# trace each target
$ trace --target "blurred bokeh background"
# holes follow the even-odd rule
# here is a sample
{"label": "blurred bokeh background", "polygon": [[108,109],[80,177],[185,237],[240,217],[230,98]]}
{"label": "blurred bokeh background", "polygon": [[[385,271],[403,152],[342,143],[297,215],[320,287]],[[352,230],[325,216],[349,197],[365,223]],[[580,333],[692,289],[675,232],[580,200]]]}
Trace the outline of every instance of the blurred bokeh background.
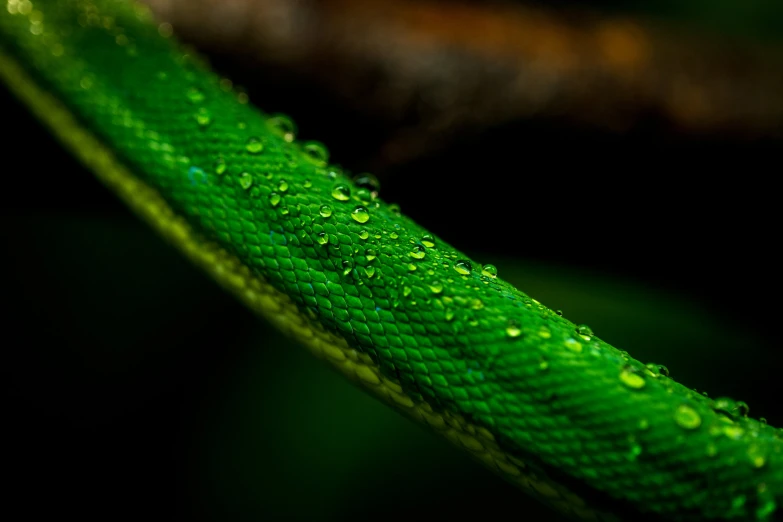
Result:
{"label": "blurred bokeh background", "polygon": [[[381,196],[477,260],[497,264],[501,277],[642,361],[668,365],[672,377],[713,397],[729,396],[749,402],[751,415],[783,427],[780,387],[780,206],[777,185],[783,141],[783,5],[779,1],[591,1],[521,2],[309,0],[147,0],[160,18],[264,111],[291,114],[302,138],[324,141],[336,162],[353,172],[373,171],[382,180]],[[515,512],[529,520],[559,520],[441,440],[369,398],[239,305],[149,230],[61,148],[2,87],[0,109],[6,126],[0,263],[5,309],[3,315],[4,469],[11,484],[7,505],[29,515],[75,514],[85,518],[163,517],[179,520],[356,520],[481,519]]]}

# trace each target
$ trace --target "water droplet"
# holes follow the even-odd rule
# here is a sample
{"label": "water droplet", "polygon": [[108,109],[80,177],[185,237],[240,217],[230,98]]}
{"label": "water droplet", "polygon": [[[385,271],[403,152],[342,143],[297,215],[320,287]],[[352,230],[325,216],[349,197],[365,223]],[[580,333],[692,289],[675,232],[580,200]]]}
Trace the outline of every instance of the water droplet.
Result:
{"label": "water droplet", "polygon": [[346,276],[352,271],[353,267],[353,262],[349,259],[344,259],[341,263],[342,270],[343,276]]}
{"label": "water droplet", "polygon": [[364,240],[368,239],[369,235],[368,231],[366,230],[361,230],[359,234],[360,239]]}
{"label": "water droplet", "polygon": [[372,278],[375,274],[376,270],[374,266],[367,266],[363,268],[366,275],[368,278]]}
{"label": "water droplet", "polygon": [[274,132],[288,142],[293,142],[296,134],[296,125],[288,116],[281,114],[277,114],[267,120],[268,124]]}
{"label": "water droplet", "polygon": [[751,466],[755,468],[761,468],[766,464],[767,460],[767,453],[764,449],[764,447],[757,443],[753,443],[748,446],[747,451],[747,455],[750,461]]}
{"label": "water droplet", "polygon": [[642,452],[642,446],[634,441],[631,442],[628,453],[626,454],[626,458],[631,461],[635,461],[639,456]]}
{"label": "water droplet", "polygon": [[214,171],[217,175],[221,175],[225,173],[227,169],[227,165],[225,159],[221,156],[216,159],[213,166]]}
{"label": "water droplet", "polygon": [[287,206],[283,206],[280,210],[281,214],[286,215],[290,214],[290,210]]}
{"label": "water droplet", "polygon": [[263,143],[261,141],[258,137],[249,137],[246,143],[246,150],[252,154],[257,154],[263,151],[264,147]]}
{"label": "water droplet", "polygon": [[208,126],[212,122],[211,114],[207,108],[201,106],[195,114],[194,117],[199,126],[204,127]]}
{"label": "water droplet", "polygon": [[766,426],[767,424],[767,419],[763,417],[761,417],[758,419],[759,423],[763,426]]}
{"label": "water droplet", "polygon": [[380,187],[380,184],[376,176],[370,173],[362,173],[354,176],[353,180],[355,185],[359,188],[367,190],[372,198],[377,198]]}
{"label": "water droplet", "polygon": [[428,248],[433,248],[435,245],[435,241],[433,237],[428,234],[421,237],[421,244]]}
{"label": "water droplet", "polygon": [[627,387],[633,389],[640,389],[644,387],[646,383],[643,377],[637,373],[631,368],[624,368],[620,374],[620,379],[623,384]]}
{"label": "water droplet", "polygon": [[289,187],[289,186],[286,180],[282,179],[281,179],[278,184],[278,191],[283,193],[287,191]]}
{"label": "water droplet", "polygon": [[409,253],[409,256],[415,259],[419,260],[424,258],[426,254],[426,251],[424,247],[417,245],[415,245]]}
{"label": "water droplet", "polygon": [[240,185],[243,189],[248,190],[252,186],[253,182],[253,178],[251,174],[247,172],[243,172],[240,176],[239,181]]}
{"label": "water droplet", "polygon": [[563,311],[558,309],[558,310],[555,311],[556,315],[562,317],[563,315]]}
{"label": "water droplet", "polygon": [[366,223],[370,217],[368,211],[363,206],[358,206],[352,211],[351,216],[356,222],[361,223]]}
{"label": "water droplet", "polygon": [[280,202],[282,197],[278,194],[274,192],[272,192],[269,196],[269,201],[272,207],[276,207]]}
{"label": "water droplet", "polygon": [[331,194],[333,198],[339,201],[346,201],[350,199],[350,190],[348,186],[343,184],[338,184],[333,187]]}
{"label": "water droplet", "polygon": [[508,337],[515,338],[520,336],[522,332],[520,324],[517,320],[511,318],[508,322],[506,329],[506,333]]}
{"label": "water droplet", "polygon": [[446,321],[451,321],[455,318],[455,313],[454,309],[450,308],[446,308],[444,312],[444,317]]}
{"label": "water droplet", "polygon": [[312,186],[312,182],[310,179],[306,179],[303,184],[303,187],[306,188],[311,188]]}
{"label": "water droplet", "polygon": [[416,264],[410,263],[408,265],[408,270],[412,272],[416,270],[417,268]]}
{"label": "water droplet", "polygon": [[322,143],[315,141],[309,141],[304,144],[303,149],[305,153],[305,157],[312,163],[317,166],[322,167],[326,166],[329,160],[329,151]]}
{"label": "water droplet", "polygon": [[545,326],[541,326],[538,332],[538,336],[542,338],[542,339],[546,339],[551,338],[551,333],[549,329]]}
{"label": "water droplet", "polygon": [[737,440],[741,439],[744,434],[744,429],[740,426],[732,424],[723,426],[722,431],[725,436],[733,440]]}
{"label": "water droplet", "polygon": [[594,334],[592,330],[589,326],[585,324],[580,324],[582,325],[577,326],[576,330],[581,338],[587,341],[591,340]]}
{"label": "water droplet", "polygon": [[320,215],[324,218],[329,218],[332,214],[332,210],[330,206],[328,205],[322,205],[319,211]]}
{"label": "water droplet", "polygon": [[688,405],[682,404],[675,410],[674,419],[677,425],[684,429],[691,430],[697,429],[701,424],[702,420],[700,415],[695,409]]}
{"label": "water droplet", "polygon": [[368,261],[372,261],[377,258],[377,251],[374,249],[370,248],[365,251],[365,256],[367,260]]}
{"label": "water droplet", "polygon": [[186,94],[187,97],[192,103],[197,104],[203,102],[205,98],[204,94],[197,88],[193,87],[188,90]]}
{"label": "water droplet", "polygon": [[399,205],[395,203],[392,203],[388,205],[388,209],[392,214],[397,216],[401,215],[401,210]]}
{"label": "water droplet", "polygon": [[733,399],[726,397],[719,397],[714,400],[713,407],[716,411],[732,416],[738,416],[747,417],[749,410],[748,405],[742,401],[734,401]]}
{"label": "water droplet", "polygon": [[329,243],[329,238],[327,233],[323,232],[317,234],[317,240],[318,244],[323,245],[325,245]]}
{"label": "water droplet", "polygon": [[564,343],[565,348],[575,353],[582,353],[582,344],[572,338],[567,338]]}
{"label": "water droplet", "polygon": [[390,234],[390,238],[393,239],[397,239],[399,236],[397,232],[391,232]]}
{"label": "water droplet", "polygon": [[471,301],[471,308],[474,310],[479,310],[484,308],[484,303],[481,299],[477,298],[476,298]]}
{"label": "water droplet", "polygon": [[469,275],[472,270],[472,266],[470,262],[466,260],[460,260],[455,263],[453,269],[462,275]]}
{"label": "water droplet", "polygon": [[441,282],[437,280],[433,280],[429,285],[429,286],[431,290],[434,294],[440,294],[443,290],[443,286]]}
{"label": "water droplet", "polygon": [[490,264],[487,264],[482,267],[482,275],[494,279],[497,277],[497,269],[494,265]]}
{"label": "water droplet", "polygon": [[657,364],[660,375],[662,375],[666,377],[669,377],[669,369],[664,365],[658,365]]}

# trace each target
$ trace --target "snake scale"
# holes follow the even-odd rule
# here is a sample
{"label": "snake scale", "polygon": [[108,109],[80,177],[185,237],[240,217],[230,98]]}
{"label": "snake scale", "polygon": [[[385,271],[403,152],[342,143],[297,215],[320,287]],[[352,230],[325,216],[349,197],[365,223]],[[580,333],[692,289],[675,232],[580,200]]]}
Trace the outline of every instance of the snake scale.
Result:
{"label": "snake scale", "polygon": [[492,265],[480,265],[427,231],[378,196],[378,181],[370,174],[352,177],[329,161],[328,150],[319,142],[297,142],[294,122],[282,115],[266,115],[248,103],[247,95],[211,71],[197,55],[177,42],[168,24],[157,24],[144,6],[121,0],[5,0],[0,8],[0,77],[61,142],[139,215],[237,297],[372,394],[439,433],[526,492],[578,520],[774,520],[783,501],[783,436],[780,431],[748,416],[744,403],[710,399],[670,379],[664,367],[641,363],[503,281]]}

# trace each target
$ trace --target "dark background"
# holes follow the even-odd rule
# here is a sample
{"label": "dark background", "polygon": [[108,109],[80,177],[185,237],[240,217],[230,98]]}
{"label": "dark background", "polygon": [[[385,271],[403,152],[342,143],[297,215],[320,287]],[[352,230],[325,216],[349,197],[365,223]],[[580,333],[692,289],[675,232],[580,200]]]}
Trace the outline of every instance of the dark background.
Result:
{"label": "dark background", "polygon": [[[3,381],[5,385],[3,469],[11,485],[5,505],[28,517],[55,514],[107,519],[135,516],[190,520],[305,519],[473,519],[518,512],[540,521],[556,518],[437,438],[366,397],[234,301],[151,232],[63,150],[4,90],[0,90],[0,112],[5,123],[0,271],[3,275]],[[783,145],[772,139],[687,138],[671,136],[654,115],[623,134],[546,119],[517,121],[377,173],[382,182],[381,196],[480,262],[494,262],[504,278],[574,322],[591,324],[596,334],[639,359],[668,365],[673,377],[712,396],[730,396],[749,402],[752,416],[765,416],[773,426],[783,426],[783,411],[779,402],[780,345],[779,197],[776,188]],[[302,139],[319,139],[329,145],[333,160],[358,173],[374,163],[370,154],[393,130],[343,104],[292,74],[244,69],[230,56],[212,56],[214,67],[247,86],[251,99],[266,112],[286,112],[297,121]],[[656,15],[733,37],[774,41],[781,13],[771,2],[732,15],[728,2],[693,2],[678,12],[674,2],[662,2]],[[617,11],[621,2],[605,3]]]}

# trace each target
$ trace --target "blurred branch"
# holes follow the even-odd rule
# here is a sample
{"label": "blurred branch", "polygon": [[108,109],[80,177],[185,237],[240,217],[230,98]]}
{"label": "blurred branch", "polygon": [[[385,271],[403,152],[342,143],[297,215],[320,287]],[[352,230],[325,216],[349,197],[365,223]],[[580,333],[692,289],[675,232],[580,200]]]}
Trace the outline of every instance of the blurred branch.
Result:
{"label": "blurred branch", "polygon": [[514,120],[534,117],[560,119],[623,131],[652,118],[672,131],[688,134],[729,136],[740,139],[779,136],[783,125],[783,54],[780,50],[716,41],[632,19],[606,18],[583,13],[548,10],[505,3],[468,3],[455,1],[369,0],[145,0],[162,19],[171,22],[180,36],[205,50],[251,54],[260,64],[281,66],[302,73],[354,107],[389,122],[399,130],[396,138],[383,150],[387,161],[394,162],[446,145],[451,139]]}

